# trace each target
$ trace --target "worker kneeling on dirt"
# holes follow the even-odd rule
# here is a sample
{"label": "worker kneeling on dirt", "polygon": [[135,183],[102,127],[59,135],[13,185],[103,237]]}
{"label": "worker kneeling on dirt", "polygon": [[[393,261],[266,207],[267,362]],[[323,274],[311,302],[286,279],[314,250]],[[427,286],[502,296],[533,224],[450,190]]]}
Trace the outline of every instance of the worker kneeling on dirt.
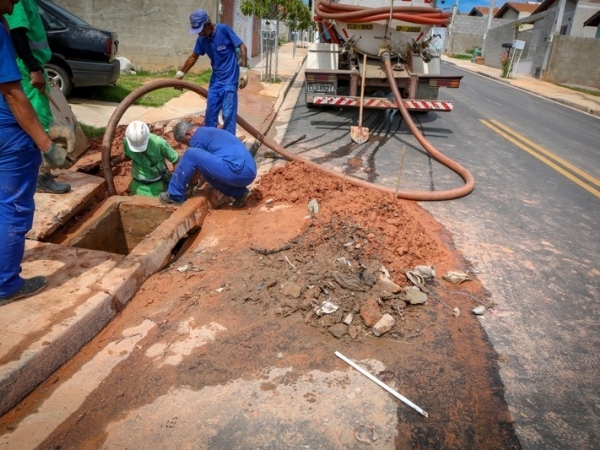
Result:
{"label": "worker kneeling on dirt", "polygon": [[167,192],[161,193],[159,197],[162,202],[179,205],[185,201],[187,186],[198,171],[206,181],[225,195],[234,199],[230,206],[239,207],[244,207],[251,193],[247,186],[251,184],[255,178],[257,173],[256,164],[252,155],[238,138],[227,131],[217,128],[200,126],[186,121],[181,121],[175,126],[173,131],[175,140],[188,146],[177,167],[169,184]]}
{"label": "worker kneeling on dirt", "polygon": [[124,141],[124,152],[110,162],[113,166],[129,159],[132,163],[132,179],[129,185],[130,195],[140,195],[152,197],[156,197],[162,192],[166,190],[171,178],[171,173],[166,165],[165,160],[169,161],[175,166],[179,159],[178,153],[161,137],[151,133],[147,124],[141,121],[133,121],[127,127]]}

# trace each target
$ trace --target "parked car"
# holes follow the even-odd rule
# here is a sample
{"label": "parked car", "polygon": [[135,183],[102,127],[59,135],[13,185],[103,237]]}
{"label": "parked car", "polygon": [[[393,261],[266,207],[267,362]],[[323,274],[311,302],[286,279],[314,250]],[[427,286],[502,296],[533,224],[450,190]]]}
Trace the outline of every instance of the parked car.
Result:
{"label": "parked car", "polygon": [[85,21],[49,0],[36,0],[38,7],[46,32],[49,45],[52,51],[52,59],[45,67],[49,77],[56,82],[65,96],[69,95],[73,87],[112,85],[116,83],[120,74],[120,64],[116,57],[118,49],[118,38],[116,33],[95,28]]}

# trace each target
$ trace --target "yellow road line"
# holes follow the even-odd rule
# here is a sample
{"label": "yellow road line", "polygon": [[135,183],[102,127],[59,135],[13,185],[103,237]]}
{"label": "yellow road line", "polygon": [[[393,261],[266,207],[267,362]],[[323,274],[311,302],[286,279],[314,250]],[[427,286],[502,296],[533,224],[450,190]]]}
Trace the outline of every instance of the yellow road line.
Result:
{"label": "yellow road line", "polygon": [[553,153],[534,143],[518,133],[497,121],[498,120],[490,120],[491,123],[517,138],[534,149],[542,153],[570,170],[574,173],[594,184],[600,187],[600,180],[597,179],[566,161]]}
{"label": "yellow road line", "polygon": [[[480,120],[482,123],[515,145],[533,156],[546,164],[570,180],[597,197],[600,198],[600,191],[591,186],[575,176],[549,159],[533,150],[499,128],[496,124],[492,124],[493,121]],[[545,150],[541,153],[554,155],[550,152]],[[562,159],[555,155],[559,160]]]}

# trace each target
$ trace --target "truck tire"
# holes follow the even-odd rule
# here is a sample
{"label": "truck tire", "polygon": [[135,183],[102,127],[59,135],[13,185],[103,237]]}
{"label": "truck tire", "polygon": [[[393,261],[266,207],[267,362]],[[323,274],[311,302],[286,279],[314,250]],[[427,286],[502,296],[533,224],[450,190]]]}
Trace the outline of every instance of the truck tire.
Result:
{"label": "truck tire", "polygon": [[44,66],[51,84],[52,82],[56,83],[65,97],[69,96],[72,90],[73,86],[70,75],[66,70],[59,66],[54,64],[47,64]]}

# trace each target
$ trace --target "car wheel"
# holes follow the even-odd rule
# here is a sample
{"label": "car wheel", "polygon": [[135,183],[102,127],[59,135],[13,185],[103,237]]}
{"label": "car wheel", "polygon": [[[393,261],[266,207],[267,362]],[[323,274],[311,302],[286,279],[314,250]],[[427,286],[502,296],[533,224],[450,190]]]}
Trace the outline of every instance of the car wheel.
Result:
{"label": "car wheel", "polygon": [[73,87],[73,84],[69,75],[67,71],[61,67],[53,64],[46,64],[45,67],[50,83],[55,83],[60,89],[66,98],[70,94]]}

